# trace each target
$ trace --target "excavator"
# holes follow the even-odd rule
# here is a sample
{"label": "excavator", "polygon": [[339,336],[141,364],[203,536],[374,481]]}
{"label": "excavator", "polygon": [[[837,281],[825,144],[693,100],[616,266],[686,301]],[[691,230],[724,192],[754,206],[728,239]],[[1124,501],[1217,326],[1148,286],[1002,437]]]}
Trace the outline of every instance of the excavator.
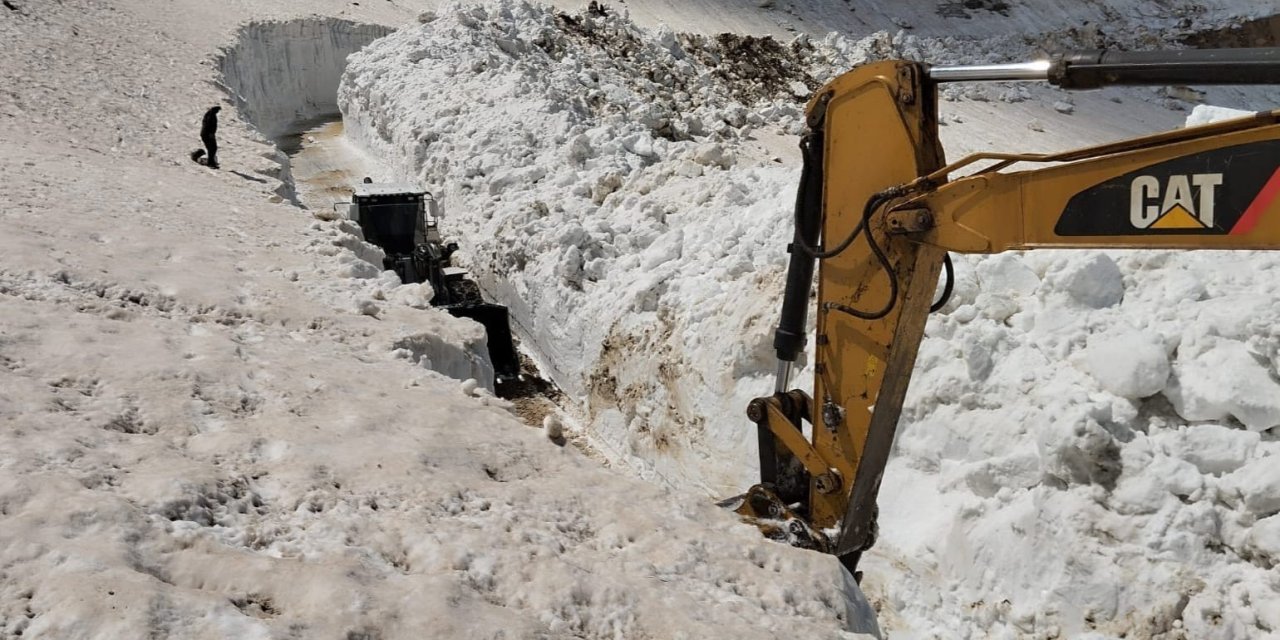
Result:
{"label": "excavator", "polygon": [[469,277],[466,270],[453,265],[452,258],[459,248],[457,243],[444,241],[440,232],[441,213],[432,194],[412,185],[389,183],[374,183],[366,177],[363,182],[353,187],[351,202],[333,204],[336,212],[340,206],[346,206],[348,218],[359,225],[366,240],[382,248],[385,254],[383,267],[396,273],[405,284],[429,282],[434,293],[431,304],[457,317],[474,320],[485,328],[488,354],[494,369],[494,390],[501,397],[508,397],[518,389],[521,376],[520,364],[509,323],[509,312],[506,307],[486,302],[482,297],[479,285]]}
{"label": "excavator", "polygon": [[[927,318],[946,304],[955,277],[948,252],[983,254],[1032,249],[1280,249],[1280,111],[1057,153],[978,153],[947,164],[938,138],[938,85],[951,82],[1040,81],[1070,90],[1112,86],[1280,83],[1280,48],[1137,51],[1069,50],[1035,62],[971,66],[935,66],[909,61],[881,61],[857,67],[817,90],[807,106],[807,129],[800,140],[803,160],[781,317],[773,339],[779,365],[774,395],[752,399],[746,413],[758,431],[760,483],[725,503],[772,538],[835,555],[857,579],[859,558],[877,539],[878,494]],[[815,266],[817,271],[813,394],[789,387],[794,363],[804,348]],[[935,300],[940,277],[944,277],[940,299]]]}

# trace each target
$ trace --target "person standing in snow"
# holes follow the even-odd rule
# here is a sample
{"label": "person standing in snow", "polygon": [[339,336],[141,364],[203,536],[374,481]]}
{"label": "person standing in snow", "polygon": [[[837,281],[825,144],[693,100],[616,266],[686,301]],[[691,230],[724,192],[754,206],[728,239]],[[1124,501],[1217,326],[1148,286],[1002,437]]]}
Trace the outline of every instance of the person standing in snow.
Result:
{"label": "person standing in snow", "polygon": [[217,150],[216,133],[218,124],[217,119],[217,115],[222,107],[215,105],[206,112],[203,117],[200,135],[203,143],[207,151],[207,166],[216,169],[220,167],[217,161]]}

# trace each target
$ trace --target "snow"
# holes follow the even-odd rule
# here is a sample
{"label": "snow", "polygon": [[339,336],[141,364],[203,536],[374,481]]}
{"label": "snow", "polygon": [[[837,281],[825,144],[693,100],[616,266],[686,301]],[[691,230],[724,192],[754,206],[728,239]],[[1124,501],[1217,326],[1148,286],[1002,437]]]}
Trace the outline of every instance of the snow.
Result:
{"label": "snow", "polygon": [[1103,389],[1117,396],[1132,400],[1149,397],[1165,389],[1170,373],[1169,359],[1164,344],[1152,335],[1135,331],[1126,333],[1115,333],[1098,336],[1090,336],[1084,355],[1085,370],[1094,377]]}
{"label": "snow", "polygon": [[[774,637],[789,634],[848,639],[851,624],[871,617],[835,560],[775,544],[697,495],[663,490],[607,469],[517,421],[504,401],[460,381],[485,378],[479,326],[399,301],[422,299],[372,266],[378,259],[347,222],[323,219],[280,200],[277,178],[285,177],[275,147],[226,107],[220,130],[224,171],[212,172],[187,160],[203,110],[220,99],[212,56],[241,20],[296,17],[274,6],[218,6],[179,0],[158,11],[151,3],[66,1],[0,9],[6,56],[0,63],[0,191],[4,198],[0,264],[0,627],[6,637],[89,638],[454,637]],[[350,4],[317,0],[293,10],[336,17]],[[416,8],[400,9],[399,22],[413,20]],[[279,70],[278,61],[239,62]]]}
{"label": "snow", "polygon": [[1175,370],[1176,380],[1166,394],[1179,414],[1189,420],[1220,420],[1231,416],[1251,430],[1260,431],[1280,425],[1280,384],[1274,380],[1267,367],[1260,365],[1251,351],[1244,343],[1231,339],[1211,336],[1195,341],[1184,341]]}
{"label": "snow", "polygon": [[387,26],[355,23],[331,17],[302,20],[253,22],[238,30],[236,41],[223,49],[218,64],[221,81],[233,97],[238,112],[263,135],[273,139],[290,132],[296,123],[336,113],[336,105],[334,99],[347,56],[393,31]]}
{"label": "snow", "polygon": [[[658,483],[724,498],[753,483],[754,433],[740,417],[748,399],[769,392],[773,367],[771,344],[797,169],[770,141],[795,135],[801,125],[795,82],[808,87],[861,60],[889,56],[919,57],[935,62],[1002,61],[1034,55],[1022,36],[981,40],[903,35],[801,37],[774,53],[781,81],[753,77],[721,43],[637,26],[621,15],[583,16],[574,24],[521,2],[450,6],[352,56],[338,96],[351,137],[405,178],[417,179],[442,196],[486,290],[513,309],[523,337],[575,404],[569,407],[596,449]],[[956,292],[944,313],[930,321],[882,494],[881,542],[863,563],[882,625],[897,637],[1114,635],[1240,637],[1263,634],[1280,598],[1263,526],[1274,467],[1263,467],[1280,449],[1273,432],[1277,336],[1271,325],[1280,308],[1270,253],[1040,252],[959,259]],[[1032,120],[1037,152],[1170,128],[1185,121],[1184,104],[1167,92],[1139,89],[1070,95],[1045,87],[956,85],[943,88],[943,137],[952,153],[997,147],[1011,117]],[[1215,93],[1253,110],[1273,103],[1274,91],[1232,89]],[[1197,17],[1206,29],[1232,9],[1217,7]],[[1116,3],[1119,10],[1150,14],[1150,5]],[[1127,42],[1152,46],[1150,35],[1138,29]],[[1038,44],[1062,43],[1069,35],[1048,33]],[[1259,479],[1240,471],[1260,461]]]}
{"label": "snow", "polygon": [[1195,126],[1207,124],[1214,122],[1250,116],[1254,112],[1220,107],[1212,105],[1198,104],[1193,109],[1186,121],[1186,126]]}
{"label": "snow", "polygon": [[[1058,44],[1137,46],[1278,11],[1274,3],[1025,0],[1001,11],[876,3],[628,0],[625,10],[569,28],[553,15],[515,2],[478,9],[434,2],[170,3],[11,0],[0,13],[6,56],[0,62],[0,409],[0,627],[7,636],[76,638],[165,637],[851,637],[875,618],[896,637],[1273,637],[1280,626],[1277,375],[1280,364],[1280,259],[1269,253],[1039,252],[957,260],[956,295],[930,322],[881,498],[881,541],[862,563],[873,610],[834,559],[768,542],[711,502],[753,482],[754,434],[741,409],[771,386],[771,336],[785,255],[803,93],[859,60],[898,55],[944,62],[1017,60]],[[570,396],[565,411],[529,428],[478,382],[491,376],[478,326],[426,307],[431,293],[379,271],[380,253],[328,208],[352,175],[415,180],[439,193],[487,290],[510,305],[528,347]],[[1070,94],[1045,87],[952,85],[941,94],[948,153],[1008,147],[1010,122],[1027,150],[1048,150],[1179,126],[1194,92],[1139,89]],[[342,106],[350,134],[377,162],[335,145],[334,158],[285,159],[271,138]],[[676,31],[801,34],[766,60],[789,70],[774,80],[747,54],[726,57],[716,39]],[[187,162],[201,112],[224,96],[231,91],[221,128],[223,172]],[[1206,89],[1203,99],[1249,111],[1274,106],[1280,94],[1266,89]],[[585,438],[615,466],[607,470],[558,437]],[[342,89],[333,91],[348,54],[400,24],[407,26],[352,57]]]}

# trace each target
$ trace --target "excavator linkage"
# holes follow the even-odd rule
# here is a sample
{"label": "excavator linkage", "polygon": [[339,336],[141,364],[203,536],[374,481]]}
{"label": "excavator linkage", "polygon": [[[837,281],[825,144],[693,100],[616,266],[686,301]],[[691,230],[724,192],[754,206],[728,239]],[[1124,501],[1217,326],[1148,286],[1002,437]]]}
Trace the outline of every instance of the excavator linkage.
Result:
{"label": "excavator linkage", "polygon": [[[797,198],[786,290],[774,343],[779,362],[775,395],[752,400],[747,413],[758,429],[761,482],[728,504],[772,538],[838,556],[851,572],[878,535],[876,499],[928,314],[944,305],[953,276],[947,252],[986,253],[1043,247],[1087,248],[1280,249],[1280,112],[1054,154],[981,153],[947,166],[937,132],[937,84],[962,81],[1046,81],[1066,89],[1159,84],[1280,84],[1280,48],[1141,52],[1074,51],[1031,63],[940,68],[901,60],[861,65],[818,90],[808,106],[808,130],[800,140],[804,163]],[[807,318],[815,266],[818,286],[813,394],[789,388],[792,365],[805,347]],[[971,175],[953,179],[953,172],[979,162],[990,163]],[[944,268],[947,279],[942,301],[933,299]],[[1044,165],[1027,171],[1001,172],[1017,163]],[[803,422],[812,424],[812,437],[804,437]]]}

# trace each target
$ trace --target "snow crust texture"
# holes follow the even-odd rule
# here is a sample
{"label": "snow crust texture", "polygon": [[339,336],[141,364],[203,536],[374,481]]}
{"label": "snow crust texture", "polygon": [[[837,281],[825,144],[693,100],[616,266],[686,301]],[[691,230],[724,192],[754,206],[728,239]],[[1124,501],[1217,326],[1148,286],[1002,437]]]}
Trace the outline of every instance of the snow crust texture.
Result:
{"label": "snow crust texture", "polygon": [[[643,30],[617,14],[564,15],[513,1],[479,6],[452,5],[354,55],[338,94],[350,134],[374,154],[395,161],[401,177],[420,180],[443,197],[487,289],[513,308],[525,336],[561,387],[578,400],[582,421],[601,451],[659,481],[724,497],[753,483],[754,432],[740,414],[748,399],[771,389],[771,342],[797,173],[786,148],[801,129],[801,99],[818,84],[862,60],[896,55],[946,63],[1020,60],[1042,45],[1160,46],[1178,29],[1211,28],[1260,9],[1254,2],[1198,8],[1188,3],[1112,3],[1113,26],[982,40],[896,36],[801,38],[786,44]],[[1280,257],[1270,252],[1039,252],[959,259],[955,296],[929,324],[881,496],[881,540],[864,564],[882,625],[897,637],[1273,637],[1280,625],[1276,487],[1280,479],[1280,332]],[[1185,94],[1140,89],[1076,96],[1038,86],[951,86],[942,91],[944,138],[953,152],[1008,144],[1008,111],[1027,119],[1027,136],[1051,148],[1180,124]],[[1274,90],[1219,92],[1239,109],[1267,108],[1279,99]],[[1045,121],[1066,129],[1056,137],[1046,134]],[[1083,119],[1079,105],[1105,109]]]}

